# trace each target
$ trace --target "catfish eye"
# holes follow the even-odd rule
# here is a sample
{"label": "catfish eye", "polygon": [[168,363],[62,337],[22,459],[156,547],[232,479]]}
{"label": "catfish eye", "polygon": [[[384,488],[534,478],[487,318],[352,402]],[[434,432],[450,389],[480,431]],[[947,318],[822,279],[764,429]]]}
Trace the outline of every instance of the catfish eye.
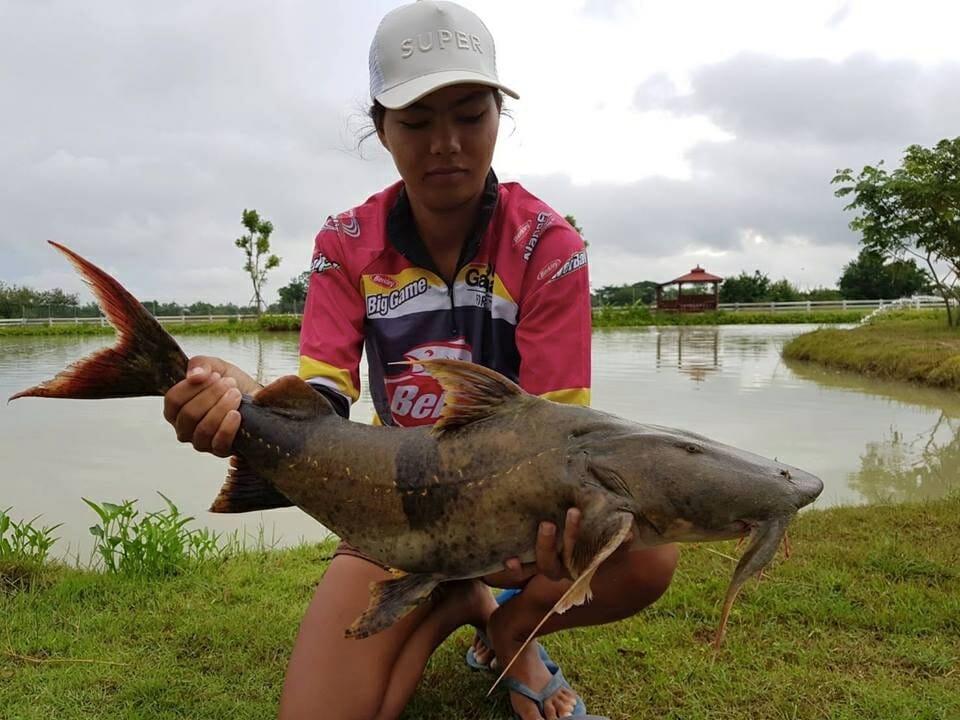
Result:
{"label": "catfish eye", "polygon": [[695,454],[702,453],[702,449],[698,445],[692,444],[686,444],[682,446],[685,451],[691,454]]}

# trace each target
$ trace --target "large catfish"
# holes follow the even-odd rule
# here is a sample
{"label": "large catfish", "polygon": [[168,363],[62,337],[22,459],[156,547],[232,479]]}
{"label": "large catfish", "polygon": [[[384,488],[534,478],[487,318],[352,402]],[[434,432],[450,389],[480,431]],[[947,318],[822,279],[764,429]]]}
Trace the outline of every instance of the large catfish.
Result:
{"label": "large catfish", "polygon": [[[426,599],[439,583],[482,576],[500,569],[506,557],[532,561],[539,521],[551,521],[562,527],[568,508],[582,509],[582,528],[574,548],[564,549],[565,564],[575,582],[553,611],[561,612],[590,598],[590,581],[599,564],[631,535],[633,547],[751,537],[727,591],[715,640],[719,645],[734,598],[745,581],[771,561],[793,515],[820,495],[822,482],[807,472],[679,430],[635,423],[593,409],[559,404],[527,394],[510,380],[484,367],[455,360],[416,361],[440,382],[445,394],[442,415],[432,428],[405,429],[358,424],[338,416],[322,395],[295,376],[282,377],[240,403],[241,425],[235,440],[229,474],[211,509],[215,512],[243,512],[296,505],[354,546],[403,573],[371,587],[370,606],[346,632],[359,639],[387,628]],[[14,395],[68,398],[98,398],[161,395],[186,376],[187,358],[173,339],[131,294],[109,275],[65,247],[51,243],[68,257],[92,288],[106,316],[118,331],[118,343],[75,363],[51,380]]]}

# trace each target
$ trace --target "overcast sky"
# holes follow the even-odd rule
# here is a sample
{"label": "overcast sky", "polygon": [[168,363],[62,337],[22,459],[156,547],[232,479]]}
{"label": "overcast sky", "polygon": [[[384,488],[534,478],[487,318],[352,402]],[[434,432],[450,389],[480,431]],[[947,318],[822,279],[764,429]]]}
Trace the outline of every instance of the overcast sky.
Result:
{"label": "overcast sky", "polygon": [[[960,4],[938,0],[799,0],[795,2],[760,0],[471,0],[464,3],[482,17],[495,35],[501,79],[520,93],[504,119],[494,166],[502,180],[518,180],[560,212],[575,214],[589,242],[593,286],[675,278],[698,263],[722,276],[755,269],[806,287],[835,284],[842,266],[857,254],[857,239],[829,183],[835,170],[884,160],[895,166],[905,146],[960,135]],[[202,0],[150,3],[125,0],[0,0],[0,280],[40,288],[82,289],[65,262],[42,241],[57,239],[104,266],[140,297],[189,302],[200,299],[245,303],[251,295],[235,246],[243,208],[256,208],[275,224],[274,248],[284,261],[270,276],[269,296],[308,265],[313,237],[328,215],[352,207],[397,178],[392,163],[374,139],[355,149],[368,99],[367,51],[379,18],[397,2]]]}

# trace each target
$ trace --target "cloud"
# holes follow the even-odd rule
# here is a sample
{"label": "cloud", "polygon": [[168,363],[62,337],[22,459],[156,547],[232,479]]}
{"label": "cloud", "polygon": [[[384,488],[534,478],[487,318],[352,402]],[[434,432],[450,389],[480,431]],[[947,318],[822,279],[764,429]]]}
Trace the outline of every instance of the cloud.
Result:
{"label": "cloud", "polygon": [[833,144],[874,142],[907,144],[946,133],[960,125],[960,106],[955,95],[960,83],[960,64],[947,63],[926,67],[914,62],[882,60],[862,53],[840,62],[817,59],[790,60],[755,54],[741,54],[721,63],[703,67],[693,73],[690,94],[670,93],[669,83],[657,75],[640,85],[634,99],[638,107],[667,109],[682,115],[704,115],[737,136],[795,141],[813,141]]}
{"label": "cloud", "polygon": [[755,267],[810,285],[832,285],[844,263],[856,255],[858,238],[848,228],[849,219],[829,182],[838,167],[857,167],[883,159],[894,166],[909,143],[930,145],[960,128],[960,106],[948,89],[960,86],[960,66],[949,63],[926,67],[903,61],[886,61],[863,55],[837,63],[821,60],[793,60],[750,54],[700,68],[691,76],[689,92],[681,92],[665,74],[657,74],[640,83],[635,94],[637,110],[708,119],[729,135],[730,140],[699,143],[685,154],[690,169],[689,178],[651,177],[627,184],[595,183],[581,187],[558,175],[538,179],[542,194],[564,212],[575,213],[590,241],[595,285],[644,279],[669,279],[697,261],[724,275]]}

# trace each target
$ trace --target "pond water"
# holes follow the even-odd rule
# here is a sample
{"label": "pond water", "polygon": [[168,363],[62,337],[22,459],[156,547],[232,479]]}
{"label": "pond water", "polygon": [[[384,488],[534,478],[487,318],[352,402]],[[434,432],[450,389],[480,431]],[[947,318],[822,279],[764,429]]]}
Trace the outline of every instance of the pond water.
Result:
{"label": "pond water", "polygon": [[[823,478],[826,488],[816,505],[909,501],[941,497],[960,487],[960,397],[955,393],[866,379],[781,360],[782,343],[811,326],[735,326],[606,330],[594,332],[593,406],[638,421],[683,428],[805,469]],[[97,519],[80,497],[114,502],[137,498],[142,510],[161,509],[160,491],[199,522],[218,531],[238,530],[253,538],[262,526],[267,537],[282,545],[325,537],[325,529],[296,508],[227,517],[206,512],[224,477],[227,461],[198,453],[176,442],[171,428],[162,419],[160,398],[90,401],[69,401],[28,398],[0,406],[0,509],[12,506],[14,519],[42,516],[39,524],[63,523],[56,554],[89,552],[89,528]],[[47,379],[71,362],[111,342],[110,338],[0,337],[0,399]],[[187,354],[220,355],[267,380],[296,371],[298,348],[295,334],[185,337],[179,339]],[[366,391],[353,411],[354,419],[368,420],[374,412]]]}

